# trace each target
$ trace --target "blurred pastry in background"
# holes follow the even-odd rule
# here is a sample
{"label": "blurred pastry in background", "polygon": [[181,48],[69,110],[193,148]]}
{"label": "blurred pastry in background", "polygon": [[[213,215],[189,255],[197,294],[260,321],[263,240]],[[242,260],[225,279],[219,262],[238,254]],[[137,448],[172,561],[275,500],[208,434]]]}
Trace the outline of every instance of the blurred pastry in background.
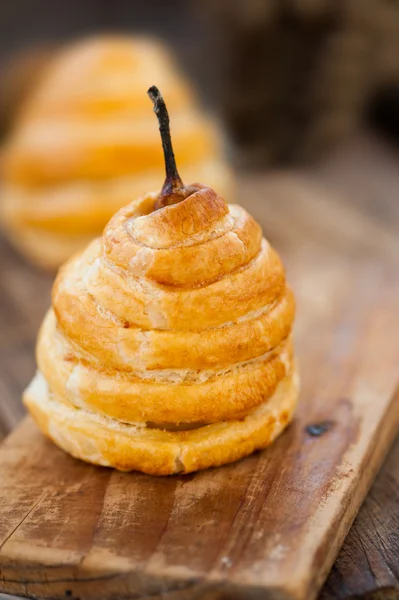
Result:
{"label": "blurred pastry in background", "polygon": [[54,269],[100,233],[111,216],[134,198],[159,188],[163,179],[163,157],[157,132],[154,128],[152,110],[142,91],[157,80],[167,96],[173,123],[174,145],[182,176],[188,180],[204,180],[226,197],[232,197],[232,175],[223,155],[223,140],[216,123],[197,108],[192,90],[178,71],[167,49],[156,40],[141,37],[102,36],[77,42],[59,52],[48,67],[20,114],[13,131],[3,148],[2,165],[1,221],[11,240],[31,260],[44,268]]}

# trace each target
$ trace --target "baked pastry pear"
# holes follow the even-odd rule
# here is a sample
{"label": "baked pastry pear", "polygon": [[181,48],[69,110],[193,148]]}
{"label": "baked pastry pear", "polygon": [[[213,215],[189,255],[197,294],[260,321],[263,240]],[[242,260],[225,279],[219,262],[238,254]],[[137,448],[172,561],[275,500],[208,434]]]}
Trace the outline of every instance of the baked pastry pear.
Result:
{"label": "baked pastry pear", "polygon": [[38,373],[24,394],[24,401],[42,431],[67,452],[86,461],[123,470],[137,470],[156,475],[184,473],[228,463],[269,445],[291,421],[298,396],[298,382],[291,334],[295,310],[293,293],[286,282],[283,265],[277,253],[263,237],[259,224],[240,206],[228,203],[213,189],[203,184],[183,185],[177,171],[170,139],[168,114],[158,89],[149,89],[159,120],[165,156],[167,176],[161,194],[151,193],[135,200],[115,214],[101,236],[62,267],[53,287],[52,306],[42,325],[37,344]]}
{"label": "baked pastry pear", "polygon": [[221,138],[217,125],[197,109],[191,88],[178,72],[166,48],[150,38],[101,36],[78,42],[60,52],[47,68],[30,99],[26,104],[3,150],[2,161],[3,176],[0,209],[0,218],[10,238],[25,255],[40,266],[51,269],[55,268],[101,233],[107,222],[117,210],[149,190],[161,188],[163,177],[163,157],[152,119],[151,108],[143,98],[142,89],[155,79],[159,82],[167,95],[174,120],[174,137],[176,153],[183,176],[189,181],[195,179],[205,181],[230,198],[232,187],[232,176],[223,156]]}

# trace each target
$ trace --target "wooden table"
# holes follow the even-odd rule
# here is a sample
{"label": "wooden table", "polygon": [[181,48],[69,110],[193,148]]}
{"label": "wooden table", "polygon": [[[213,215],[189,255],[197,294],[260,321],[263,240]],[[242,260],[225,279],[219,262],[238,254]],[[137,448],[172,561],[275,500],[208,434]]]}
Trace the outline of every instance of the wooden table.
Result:
{"label": "wooden table", "polygon": [[[241,179],[246,193],[239,199],[261,223],[266,233],[283,255],[288,244],[306,246],[315,252],[326,246],[344,254],[368,256],[390,263],[399,257],[399,205],[397,194],[399,187],[398,158],[379,141],[365,135],[357,138],[336,156],[307,172],[274,173],[267,175],[245,176]],[[392,450],[347,538],[320,596],[320,600],[359,598],[399,599],[399,439]],[[15,254],[4,240],[0,240],[0,438],[5,435],[24,414],[19,399],[22,391],[34,372],[35,366],[33,350],[37,329],[49,300],[52,277],[34,270]],[[338,231],[333,224],[339,221],[345,225]]]}

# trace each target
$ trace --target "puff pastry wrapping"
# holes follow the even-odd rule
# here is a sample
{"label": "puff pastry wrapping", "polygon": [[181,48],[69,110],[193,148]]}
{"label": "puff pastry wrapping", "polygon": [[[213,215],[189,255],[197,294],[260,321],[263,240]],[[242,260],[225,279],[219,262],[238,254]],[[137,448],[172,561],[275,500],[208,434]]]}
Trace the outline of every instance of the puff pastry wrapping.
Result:
{"label": "puff pastry wrapping", "polygon": [[163,180],[163,158],[157,131],[154,127],[151,107],[142,91],[153,81],[159,82],[168,98],[169,108],[173,117],[174,145],[182,176],[187,181],[199,179],[207,182],[229,198],[233,192],[233,177],[224,157],[223,142],[217,123],[198,109],[189,85],[178,71],[166,47],[151,38],[114,36],[100,36],[71,44],[54,57],[21,113],[9,138],[2,150],[2,179],[0,205],[0,222],[17,248],[28,258],[42,267],[54,270],[75,252],[85,247],[89,241],[100,234],[107,222],[116,211],[149,190],[160,188]]}
{"label": "puff pastry wrapping", "polygon": [[227,203],[211,188],[196,183],[193,193],[181,202],[153,211],[157,194],[148,194],[132,202],[115,214],[101,236],[62,266],[54,285],[51,306],[39,334],[37,348],[38,373],[24,395],[24,401],[43,432],[73,456],[96,464],[160,475],[194,471],[236,460],[270,444],[292,419],[298,395],[298,383],[292,339],[295,304],[280,258],[264,237],[258,224],[241,206]]}

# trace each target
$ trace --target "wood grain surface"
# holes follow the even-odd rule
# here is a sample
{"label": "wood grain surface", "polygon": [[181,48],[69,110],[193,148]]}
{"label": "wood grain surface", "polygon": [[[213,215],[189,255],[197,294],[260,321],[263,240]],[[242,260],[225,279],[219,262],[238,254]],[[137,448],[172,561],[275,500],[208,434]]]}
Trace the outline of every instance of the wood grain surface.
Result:
{"label": "wood grain surface", "polygon": [[[0,493],[10,517],[0,519],[2,564],[3,591],[46,597],[109,597],[113,589],[117,598],[161,594],[169,598],[216,597],[248,597],[248,581],[262,580],[268,560],[268,575],[282,573],[281,564],[290,569],[287,579],[291,584],[299,571],[287,561],[286,546],[305,552],[299,541],[305,537],[312,548],[324,538],[310,571],[319,573],[319,581],[301,582],[316,590],[330,563],[358,504],[395,428],[393,420],[384,424],[378,420],[381,398],[387,399],[394,390],[398,361],[395,331],[397,327],[398,275],[395,260],[398,249],[396,211],[382,193],[378,212],[369,197],[378,195],[382,185],[356,181],[345,161],[322,166],[316,176],[282,174],[243,181],[241,200],[259,219],[268,235],[283,253],[299,302],[297,341],[300,356],[304,399],[297,422],[272,449],[233,466],[190,477],[156,480],[138,475],[125,475],[81,465],[43,441],[29,421],[4,444],[0,468],[11,477]],[[398,562],[399,447],[397,443],[347,539],[320,597],[326,600],[384,593],[389,598],[397,598]],[[1,324],[0,420],[6,432],[23,412],[15,400],[35,369],[32,350],[37,326],[47,303],[51,279],[30,269],[3,243],[1,250]],[[356,497],[350,493],[356,482],[350,469],[356,457],[352,440],[363,441],[372,432],[378,439],[361,475],[364,484]],[[364,140],[353,154],[358,160],[360,174],[376,147]],[[306,431],[307,424],[335,421],[322,437],[314,437]],[[342,495],[347,499],[330,513],[328,532],[318,518]],[[281,528],[276,521],[283,500],[290,509]],[[373,389],[376,400],[368,421],[362,408],[369,407]],[[320,537],[309,535],[303,522],[304,514]],[[356,201],[344,194],[353,185],[357,191]],[[24,475],[29,471],[36,485],[28,487]],[[253,597],[264,597],[260,587],[252,586]],[[16,565],[23,559],[27,567],[22,576]],[[361,414],[351,410],[361,398]],[[133,568],[141,571],[140,579],[129,575]],[[22,495],[13,506],[15,488]],[[34,568],[47,563],[47,572]],[[384,339],[383,353],[375,351]],[[227,575],[231,586],[221,583]],[[7,464],[19,467],[7,472]],[[153,505],[160,520],[154,520]],[[383,424],[389,435],[383,436]]]}

